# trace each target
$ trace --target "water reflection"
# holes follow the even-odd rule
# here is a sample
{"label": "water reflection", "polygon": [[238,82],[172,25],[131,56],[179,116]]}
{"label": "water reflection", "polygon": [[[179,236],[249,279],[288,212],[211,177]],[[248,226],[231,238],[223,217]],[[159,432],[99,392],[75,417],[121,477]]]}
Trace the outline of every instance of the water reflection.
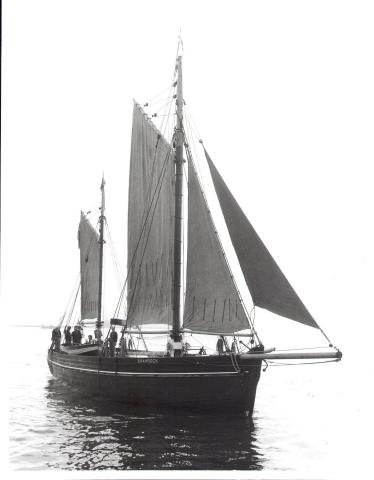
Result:
{"label": "water reflection", "polygon": [[118,402],[114,402],[99,396],[86,396],[79,388],[70,386],[58,379],[50,378],[45,389],[47,423],[53,425],[55,431],[52,460],[47,463],[51,468],[90,469],[199,469],[207,470],[226,469],[258,470],[263,468],[265,461],[263,454],[259,452],[256,435],[257,430],[256,421],[242,416],[193,414],[179,411],[173,412],[155,409],[124,406]]}

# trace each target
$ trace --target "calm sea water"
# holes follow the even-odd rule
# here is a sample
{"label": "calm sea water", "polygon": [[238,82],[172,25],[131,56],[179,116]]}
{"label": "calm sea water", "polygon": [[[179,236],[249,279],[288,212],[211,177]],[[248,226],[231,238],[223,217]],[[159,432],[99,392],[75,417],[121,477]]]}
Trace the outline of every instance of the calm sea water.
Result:
{"label": "calm sea water", "polygon": [[15,328],[11,329],[23,343],[20,355],[11,358],[10,397],[10,460],[12,470],[70,469],[75,470],[95,469],[116,470],[130,469],[241,470],[274,470],[290,472],[326,471],[330,467],[334,468],[341,452],[343,416],[343,362],[310,366],[271,367],[261,376],[253,419],[228,415],[198,415],[186,413],[173,414],[163,411],[125,407],[102,398],[88,395],[51,376],[45,359],[50,337],[50,330],[38,328]]}

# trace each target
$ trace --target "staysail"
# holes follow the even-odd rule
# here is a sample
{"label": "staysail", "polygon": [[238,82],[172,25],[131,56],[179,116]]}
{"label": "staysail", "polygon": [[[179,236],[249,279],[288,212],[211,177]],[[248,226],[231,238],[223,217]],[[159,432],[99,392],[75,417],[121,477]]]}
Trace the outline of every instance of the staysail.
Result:
{"label": "staysail", "polygon": [[134,103],[130,166],[128,214],[128,280],[127,303],[127,326],[158,323],[163,324],[172,324],[172,278],[174,226],[174,153],[172,148],[144,113],[138,105]]}
{"label": "staysail", "polygon": [[214,185],[227,226],[234,247],[244,276],[252,297],[254,304],[270,311],[298,322],[315,328],[319,327],[290,284],[248,220],[233,196],[206,151],[204,152],[209,166]]}
{"label": "staysail", "polygon": [[205,332],[214,332],[231,333],[245,329],[249,327],[247,318],[217,236],[211,216],[192,162],[189,159],[188,166],[188,238],[186,292],[184,314],[184,327]]}
{"label": "staysail", "polygon": [[99,237],[96,231],[83,212],[81,212],[81,216],[78,234],[78,241],[80,253],[81,287],[81,319],[90,319],[98,317],[99,278]]}

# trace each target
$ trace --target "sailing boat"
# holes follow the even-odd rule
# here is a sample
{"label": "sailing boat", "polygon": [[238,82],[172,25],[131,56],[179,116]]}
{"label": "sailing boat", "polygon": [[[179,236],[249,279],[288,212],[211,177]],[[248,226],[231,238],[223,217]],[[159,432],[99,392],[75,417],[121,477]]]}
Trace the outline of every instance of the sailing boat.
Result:
{"label": "sailing boat", "polygon": [[[86,215],[82,213],[79,227],[81,311],[80,318],[73,332],[73,343],[67,341],[60,346],[58,330],[71,323],[71,314],[59,323],[54,341],[48,352],[48,364],[52,374],[81,387],[131,404],[164,406],[252,413],[263,362],[271,360],[326,359],[338,362],[343,354],[331,343],[304,305],[266,248],[230,191],[204,147],[204,151],[215,190],[237,258],[254,305],[314,329],[319,329],[328,341],[328,346],[324,352],[308,351],[278,352],[274,349],[266,349],[260,339],[239,291],[212,217],[188,143],[184,126],[184,103],[182,89],[182,55],[177,55],[173,85],[176,89],[176,124],[172,141],[168,142],[139,104],[134,103],[131,149],[128,205],[128,258],[127,277],[120,296],[119,305],[123,301],[127,287],[127,307],[124,315],[120,315],[118,305],[104,338],[102,311],[103,257],[105,220],[105,184],[101,185],[101,206],[98,234]],[[186,284],[183,293],[183,185],[184,163],[188,166],[188,193]],[[218,336],[217,351],[207,355],[204,346],[194,350],[186,341],[194,335]],[[168,340],[162,349],[150,351],[144,339],[149,334]],[[91,324],[95,329],[95,338],[87,344],[81,344],[79,331]],[[144,347],[134,346],[133,336],[143,339]],[[115,331],[116,325],[121,327],[119,343]],[[162,329],[148,327],[155,324],[161,325]]]}

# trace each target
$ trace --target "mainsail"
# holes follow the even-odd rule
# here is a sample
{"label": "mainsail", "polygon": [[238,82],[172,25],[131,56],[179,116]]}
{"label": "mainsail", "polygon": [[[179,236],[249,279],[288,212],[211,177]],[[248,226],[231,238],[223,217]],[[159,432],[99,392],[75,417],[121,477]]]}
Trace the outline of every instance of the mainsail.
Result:
{"label": "mainsail", "polygon": [[98,317],[99,278],[99,257],[100,253],[99,246],[99,237],[96,231],[82,211],[81,216],[78,234],[78,241],[80,253],[81,287],[81,319],[90,319]]}
{"label": "mainsail", "polygon": [[190,159],[188,165],[188,233],[186,293],[184,315],[184,327],[205,332],[213,332],[232,333],[249,327],[248,321],[226,260],[218,239],[216,231],[195,170]]}
{"label": "mainsail", "polygon": [[129,183],[128,224],[128,261],[127,326],[157,323],[166,324],[172,324],[172,289],[174,222],[174,154],[172,148],[144,113],[138,105],[134,103]]}
{"label": "mainsail", "polygon": [[319,327],[290,284],[248,220],[233,196],[206,151],[206,156],[215,188],[231,239],[247,284],[251,294],[254,304],[270,311],[298,322],[315,328]]}

